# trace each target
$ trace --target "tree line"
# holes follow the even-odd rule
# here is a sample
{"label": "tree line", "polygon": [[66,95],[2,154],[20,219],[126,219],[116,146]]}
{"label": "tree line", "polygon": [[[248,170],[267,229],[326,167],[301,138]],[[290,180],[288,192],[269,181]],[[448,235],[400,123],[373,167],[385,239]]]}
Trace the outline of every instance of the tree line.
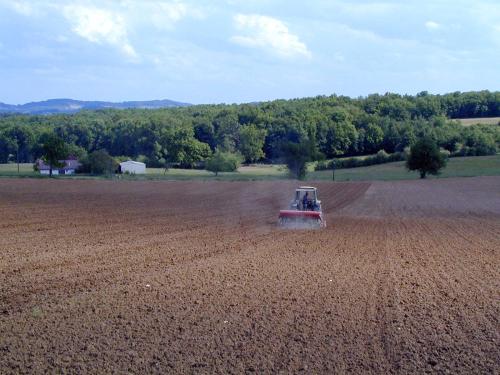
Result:
{"label": "tree line", "polygon": [[334,157],[372,154],[382,150],[388,153],[401,152],[424,137],[434,139],[438,146],[451,152],[466,155],[482,155],[496,153],[500,144],[500,125],[484,125],[465,127],[453,119],[462,118],[500,116],[500,92],[483,91],[434,95],[423,92],[414,96],[393,94],[378,95],[356,98],[337,95],[236,105],[199,105],[181,108],[84,111],[70,115],[0,115],[0,163],[13,162],[32,162],[43,155],[44,145],[55,135],[66,143],[69,153],[81,158],[98,150],[105,150],[114,157],[130,158],[144,162],[151,167],[196,167],[217,153],[238,155],[246,162],[279,162],[301,159],[308,161]]}

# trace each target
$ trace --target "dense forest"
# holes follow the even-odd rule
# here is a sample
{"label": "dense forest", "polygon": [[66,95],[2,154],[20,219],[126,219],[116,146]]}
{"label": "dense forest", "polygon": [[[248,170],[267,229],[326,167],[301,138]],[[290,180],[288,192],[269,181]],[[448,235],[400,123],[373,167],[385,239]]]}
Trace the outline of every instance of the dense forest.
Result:
{"label": "dense forest", "polygon": [[237,105],[203,105],[153,110],[106,110],[84,111],[69,115],[23,115],[13,114],[0,116],[0,163],[13,162],[31,162],[40,157],[45,140],[55,133],[69,145],[72,153],[78,157],[97,150],[107,150],[111,155],[144,161],[150,166],[178,165],[185,167],[193,167],[209,157],[215,150],[240,153],[247,162],[274,162],[282,159],[282,151],[285,145],[306,143],[315,149],[315,158],[327,158],[371,154],[383,149],[389,153],[401,151],[424,136],[434,138],[439,146],[452,153],[466,155],[483,155],[497,152],[500,144],[500,125],[463,127],[455,118],[490,117],[500,116],[500,92],[482,91],[433,95],[423,92],[415,96],[390,94],[353,98],[342,96],[328,96]]}

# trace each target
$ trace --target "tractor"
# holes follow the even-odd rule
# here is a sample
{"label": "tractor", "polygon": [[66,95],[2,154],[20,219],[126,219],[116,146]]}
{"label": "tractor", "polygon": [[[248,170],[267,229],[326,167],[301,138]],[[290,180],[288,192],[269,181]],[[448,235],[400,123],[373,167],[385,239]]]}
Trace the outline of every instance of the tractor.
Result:
{"label": "tractor", "polygon": [[322,228],[326,227],[326,222],[322,213],[321,201],[317,198],[317,191],[316,187],[302,186],[296,189],[294,198],[290,203],[289,209],[284,210],[280,210],[279,217],[279,225],[283,227],[300,228]]}

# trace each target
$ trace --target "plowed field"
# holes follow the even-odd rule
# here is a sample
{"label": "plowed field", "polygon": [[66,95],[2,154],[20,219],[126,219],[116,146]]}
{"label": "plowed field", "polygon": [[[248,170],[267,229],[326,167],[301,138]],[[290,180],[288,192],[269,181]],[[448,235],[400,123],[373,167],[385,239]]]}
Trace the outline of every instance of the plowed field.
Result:
{"label": "plowed field", "polygon": [[41,180],[0,180],[0,373],[246,373],[424,373],[500,373],[500,177],[368,183],[317,183],[325,209],[328,228],[321,230],[281,230],[276,227],[278,209],[285,207],[296,185],[292,182],[155,182]]}

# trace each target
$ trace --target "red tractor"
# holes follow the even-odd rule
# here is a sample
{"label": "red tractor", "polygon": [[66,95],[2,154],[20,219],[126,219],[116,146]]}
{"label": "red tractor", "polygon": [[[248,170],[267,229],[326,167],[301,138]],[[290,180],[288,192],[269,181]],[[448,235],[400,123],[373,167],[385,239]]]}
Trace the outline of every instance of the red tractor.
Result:
{"label": "red tractor", "polygon": [[326,227],[326,223],[323,217],[321,203],[321,201],[317,199],[317,189],[314,187],[303,186],[296,189],[294,198],[290,204],[290,208],[286,210],[280,210],[279,217],[279,225],[284,227],[301,228],[321,228]]}

